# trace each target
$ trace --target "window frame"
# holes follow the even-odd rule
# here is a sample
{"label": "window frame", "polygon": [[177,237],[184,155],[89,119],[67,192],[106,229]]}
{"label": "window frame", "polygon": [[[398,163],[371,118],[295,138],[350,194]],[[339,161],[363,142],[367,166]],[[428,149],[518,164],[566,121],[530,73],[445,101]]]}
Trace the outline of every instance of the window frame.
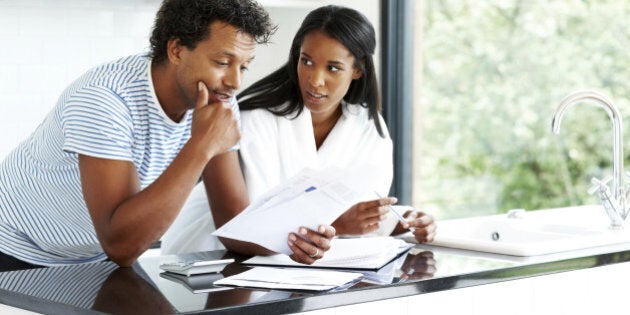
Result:
{"label": "window frame", "polygon": [[381,0],[381,36],[382,40],[381,81],[383,116],[388,127],[393,143],[393,149],[394,175],[390,195],[398,198],[400,204],[412,204],[413,159],[413,66],[413,0]]}

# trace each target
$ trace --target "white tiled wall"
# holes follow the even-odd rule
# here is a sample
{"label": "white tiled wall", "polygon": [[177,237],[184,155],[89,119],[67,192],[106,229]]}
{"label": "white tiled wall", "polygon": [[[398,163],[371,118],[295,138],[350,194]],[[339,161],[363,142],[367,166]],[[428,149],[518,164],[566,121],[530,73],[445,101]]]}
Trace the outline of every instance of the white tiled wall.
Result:
{"label": "white tiled wall", "polygon": [[33,130],[55,103],[62,90],[75,78],[94,65],[125,55],[139,52],[148,48],[148,38],[155,13],[159,6],[160,0],[127,1],[123,0],[57,0],[0,0],[0,129],[0,159],[5,157],[11,149],[15,146]]}
{"label": "white tiled wall", "polygon": [[[27,137],[54,105],[58,97],[67,85],[89,68],[112,59],[148,50],[148,40],[154,17],[162,0],[0,0],[0,161],[21,141]],[[378,0],[347,0],[342,2],[326,0],[260,0],[262,4],[268,8],[272,19],[280,27],[270,45],[259,47],[256,59],[244,81],[245,86],[273,70],[286,61],[289,45],[295,31],[307,13],[316,7],[330,3],[347,5],[364,12],[378,26]]]}

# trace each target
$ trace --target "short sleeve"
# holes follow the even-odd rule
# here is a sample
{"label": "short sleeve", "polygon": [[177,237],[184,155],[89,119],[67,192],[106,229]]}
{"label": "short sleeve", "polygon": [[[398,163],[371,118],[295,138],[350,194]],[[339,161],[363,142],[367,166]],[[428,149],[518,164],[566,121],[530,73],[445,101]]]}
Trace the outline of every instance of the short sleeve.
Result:
{"label": "short sleeve", "polygon": [[62,116],[62,126],[64,138],[63,151],[107,159],[133,161],[132,149],[133,143],[133,125],[131,116],[127,107],[119,96],[110,90],[102,87],[90,87],[79,90],[68,98]]}

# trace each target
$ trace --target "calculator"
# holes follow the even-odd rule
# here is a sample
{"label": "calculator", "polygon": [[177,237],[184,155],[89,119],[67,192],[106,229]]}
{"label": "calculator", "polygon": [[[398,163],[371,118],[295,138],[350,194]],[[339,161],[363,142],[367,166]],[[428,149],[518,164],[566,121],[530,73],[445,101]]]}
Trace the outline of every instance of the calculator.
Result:
{"label": "calculator", "polygon": [[221,271],[229,264],[234,262],[234,259],[230,259],[208,260],[200,260],[176,261],[164,263],[160,264],[160,268],[165,271],[182,275],[189,276],[199,274],[212,273],[216,273]]}

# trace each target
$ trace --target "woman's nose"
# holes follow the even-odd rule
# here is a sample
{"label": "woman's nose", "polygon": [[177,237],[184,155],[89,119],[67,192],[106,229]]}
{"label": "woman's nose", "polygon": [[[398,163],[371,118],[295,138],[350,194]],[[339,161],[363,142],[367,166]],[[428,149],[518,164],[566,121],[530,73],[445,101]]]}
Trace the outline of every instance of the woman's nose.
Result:
{"label": "woman's nose", "polygon": [[322,86],[324,82],[324,76],[321,71],[313,70],[310,75],[309,82],[311,85],[315,87]]}

